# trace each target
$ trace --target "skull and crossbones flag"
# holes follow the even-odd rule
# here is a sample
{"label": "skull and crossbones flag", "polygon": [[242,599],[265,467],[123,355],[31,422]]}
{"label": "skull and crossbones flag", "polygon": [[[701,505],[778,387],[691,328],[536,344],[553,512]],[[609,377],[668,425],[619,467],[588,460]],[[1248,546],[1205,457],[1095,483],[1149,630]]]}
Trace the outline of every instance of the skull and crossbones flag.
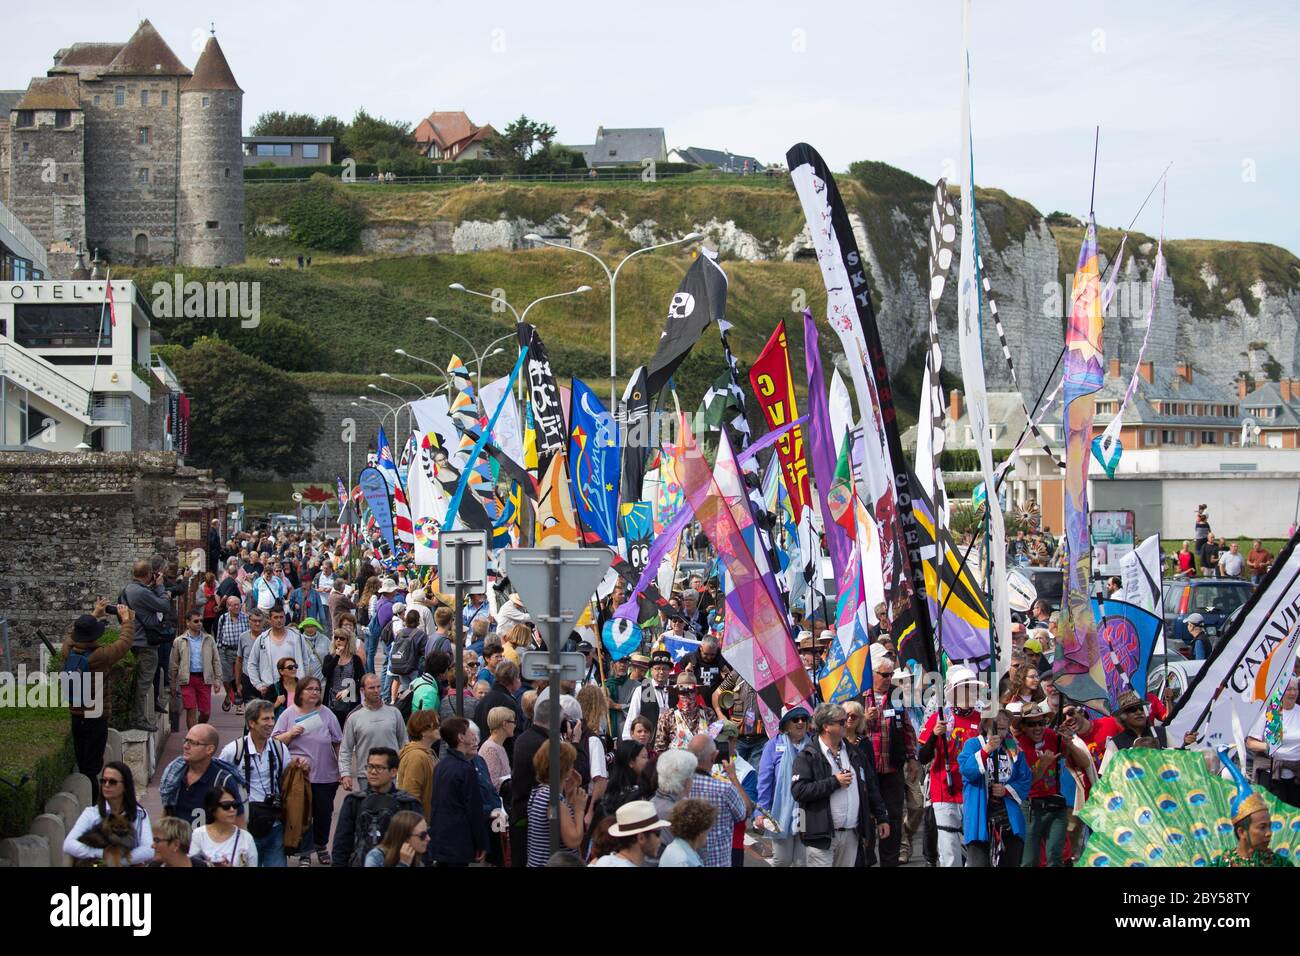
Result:
{"label": "skull and crossbones flag", "polygon": [[710,322],[719,321],[724,317],[727,279],[709,255],[699,255],[688,270],[671,301],[664,329],[657,350],[648,365],[647,393],[651,403],[660,394],[675,371],[685,359]]}

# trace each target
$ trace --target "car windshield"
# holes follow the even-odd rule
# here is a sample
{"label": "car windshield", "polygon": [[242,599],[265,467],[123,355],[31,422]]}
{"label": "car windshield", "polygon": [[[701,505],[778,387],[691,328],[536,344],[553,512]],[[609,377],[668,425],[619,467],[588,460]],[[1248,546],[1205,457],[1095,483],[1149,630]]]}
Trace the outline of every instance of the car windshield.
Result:
{"label": "car windshield", "polygon": [[1207,585],[1192,588],[1189,610],[1198,611],[1205,611],[1211,608],[1218,612],[1228,614],[1244,604],[1250,592],[1248,587],[1220,585]]}
{"label": "car windshield", "polygon": [[1059,603],[1062,596],[1063,580],[1063,575],[1059,573],[1038,573],[1030,572],[1030,578],[1038,597],[1052,603]]}

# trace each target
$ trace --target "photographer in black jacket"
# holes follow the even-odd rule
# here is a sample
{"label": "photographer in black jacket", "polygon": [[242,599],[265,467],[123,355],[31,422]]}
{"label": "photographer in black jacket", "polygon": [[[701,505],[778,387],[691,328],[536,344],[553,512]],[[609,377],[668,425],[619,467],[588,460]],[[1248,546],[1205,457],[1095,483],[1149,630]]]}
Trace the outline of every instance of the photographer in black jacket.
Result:
{"label": "photographer in black jacket", "polygon": [[792,795],[799,805],[801,838],[806,848],[808,866],[854,867],[861,842],[873,818],[878,821],[878,836],[883,841],[889,834],[889,815],[877,783],[873,764],[865,760],[860,748],[851,747],[843,740],[847,714],[841,705],[825,703],[818,706],[813,716],[813,729],[818,737],[794,757],[791,781]]}

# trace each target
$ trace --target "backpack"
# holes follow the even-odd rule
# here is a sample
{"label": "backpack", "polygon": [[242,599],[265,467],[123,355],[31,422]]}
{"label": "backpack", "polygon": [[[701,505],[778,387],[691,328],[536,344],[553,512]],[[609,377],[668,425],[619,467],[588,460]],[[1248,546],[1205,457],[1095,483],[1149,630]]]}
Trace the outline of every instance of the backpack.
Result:
{"label": "backpack", "polygon": [[87,649],[80,649],[74,645],[69,652],[61,667],[62,672],[80,675],[88,672],[90,668],[90,657],[94,650],[94,645]]}
{"label": "backpack", "polygon": [[371,849],[378,846],[387,830],[392,818],[400,808],[396,794],[391,791],[385,794],[369,794],[362,798],[355,825],[353,850],[349,860],[349,867],[363,867],[367,855]]}
{"label": "backpack", "polygon": [[410,718],[412,712],[414,695],[416,691],[433,683],[433,679],[426,674],[414,680],[399,697],[395,705],[401,715],[404,722]]}
{"label": "backpack", "polygon": [[421,660],[422,642],[418,639],[421,633],[417,627],[405,632],[399,637],[394,640],[387,661],[388,670],[392,674],[398,676],[408,676],[414,673]]}
{"label": "backpack", "polygon": [[377,642],[379,638],[382,629],[379,623],[379,616],[377,612],[372,616],[370,616],[367,625],[367,634],[370,641]]}

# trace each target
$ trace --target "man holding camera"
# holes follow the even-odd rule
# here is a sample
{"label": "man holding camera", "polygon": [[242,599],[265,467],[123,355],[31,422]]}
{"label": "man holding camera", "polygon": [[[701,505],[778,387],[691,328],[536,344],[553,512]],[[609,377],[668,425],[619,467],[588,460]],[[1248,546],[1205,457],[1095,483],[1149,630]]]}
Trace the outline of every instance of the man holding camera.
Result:
{"label": "man holding camera", "polygon": [[154,695],[154,678],[159,663],[159,647],[174,636],[174,630],[164,622],[171,609],[171,602],[161,569],[155,570],[151,561],[142,559],[133,562],[132,571],[133,580],[125,587],[120,602],[131,609],[137,621],[132,647],[136,662],[136,679],[131,703],[130,728],[151,732],[157,729]]}
{"label": "man holding camera", "polygon": [[303,763],[301,758],[291,757],[286,745],[271,736],[276,720],[273,706],[269,701],[255,700],[247,705],[245,719],[248,734],[227,744],[219,758],[234,766],[243,774],[248,786],[248,830],[256,845],[259,867],[287,867],[284,844],[283,795],[281,784],[286,767],[294,762]]}

